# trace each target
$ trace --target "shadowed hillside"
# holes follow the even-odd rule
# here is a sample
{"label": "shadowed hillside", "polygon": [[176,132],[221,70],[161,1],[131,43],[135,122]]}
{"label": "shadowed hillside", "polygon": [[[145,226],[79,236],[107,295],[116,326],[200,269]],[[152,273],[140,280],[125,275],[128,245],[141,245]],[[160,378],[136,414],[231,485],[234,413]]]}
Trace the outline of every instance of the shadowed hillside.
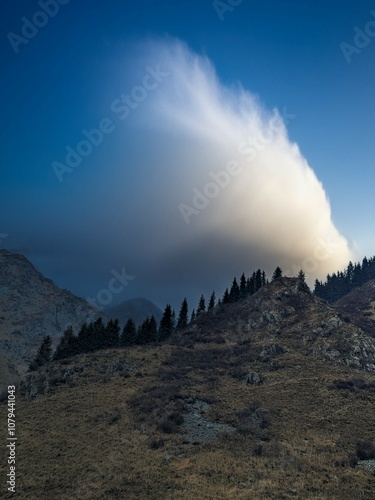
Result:
{"label": "shadowed hillside", "polygon": [[[322,499],[372,499],[375,486],[373,471],[375,425],[373,417],[375,406],[374,342],[353,325],[342,320],[331,306],[313,296],[300,280],[283,278],[263,287],[252,296],[233,304],[223,304],[202,315],[185,330],[161,344],[98,351],[51,363],[24,378],[18,394],[18,436],[22,444],[19,448],[18,489],[26,499],[68,498],[85,499],[213,499]],[[45,429],[42,445],[39,431]]]}
{"label": "shadowed hillside", "polygon": [[375,280],[372,280],[361,286],[355,289],[334,303],[335,308],[346,318],[347,318],[354,324],[361,329],[368,335],[375,338]]}
{"label": "shadowed hillside", "polygon": [[0,250],[0,343],[1,383],[4,387],[9,383],[14,383],[18,376],[24,374],[36,352],[44,335],[50,335],[55,343],[70,324],[77,330],[84,321],[92,321],[103,314],[91,306],[83,299],[77,297],[68,291],[59,288],[50,280],[46,278],[23,256],[4,250]]}

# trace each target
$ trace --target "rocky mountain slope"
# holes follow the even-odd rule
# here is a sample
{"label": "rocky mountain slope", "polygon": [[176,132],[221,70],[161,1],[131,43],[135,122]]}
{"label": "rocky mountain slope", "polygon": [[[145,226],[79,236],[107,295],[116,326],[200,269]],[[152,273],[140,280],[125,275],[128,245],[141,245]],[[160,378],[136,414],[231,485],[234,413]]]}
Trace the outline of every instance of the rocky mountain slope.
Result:
{"label": "rocky mountain slope", "polygon": [[76,499],[226,499],[289,500],[293,499],[372,500],[375,487],[374,463],[375,455],[375,386],[374,341],[356,326],[342,318],[334,308],[313,296],[299,279],[282,278],[262,288],[254,295],[233,304],[224,304],[201,316],[184,331],[172,336],[164,343],[100,351],[54,362],[26,376],[18,387],[18,437],[23,446],[19,448],[18,487],[25,499],[69,498]]}
{"label": "rocky mountain slope", "polygon": [[350,320],[354,324],[363,330],[368,335],[375,338],[375,280],[371,280],[361,286],[355,289],[334,303],[335,309],[340,312],[342,316]]}
{"label": "rocky mountain slope", "polygon": [[136,298],[127,300],[116,306],[109,307],[103,310],[108,317],[119,319],[120,326],[124,327],[128,319],[132,318],[135,322],[137,326],[140,326],[143,321],[148,317],[154,316],[158,324],[162,316],[162,311],[154,304],[150,301],[144,298]]}
{"label": "rocky mountain slope", "polygon": [[347,317],[343,317],[334,307],[329,306],[326,302],[312,294],[307,286],[297,278],[282,278],[262,288],[255,294],[246,299],[235,304],[223,305],[212,313],[201,316],[193,327],[197,331],[209,331],[222,334],[226,339],[259,340],[277,350],[292,349],[308,355],[313,355],[335,364],[340,364],[367,371],[375,371],[375,340],[369,337]]}
{"label": "rocky mountain slope", "polygon": [[23,256],[4,250],[0,250],[0,372],[2,384],[14,383],[18,376],[23,374],[34,356],[43,336],[49,334],[55,343],[69,324],[77,329],[84,321],[93,321],[102,313],[90,305],[84,300],[75,296],[71,293],[58,287],[50,280],[46,278]]}

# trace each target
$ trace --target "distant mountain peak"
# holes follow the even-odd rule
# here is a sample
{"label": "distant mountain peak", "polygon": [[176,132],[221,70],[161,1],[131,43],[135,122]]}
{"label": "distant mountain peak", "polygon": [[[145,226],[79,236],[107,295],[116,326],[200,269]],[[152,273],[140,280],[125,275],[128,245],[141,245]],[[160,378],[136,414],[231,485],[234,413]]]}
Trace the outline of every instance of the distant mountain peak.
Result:
{"label": "distant mountain peak", "polygon": [[48,335],[56,342],[68,326],[72,325],[77,330],[84,321],[92,321],[103,314],[81,298],[77,297],[70,292],[59,288],[53,281],[43,276],[25,256],[5,250],[0,250],[0,359],[0,369],[2,381],[10,381],[24,373],[28,365],[33,358],[43,336]]}
{"label": "distant mountain peak", "polygon": [[154,316],[157,322],[159,322],[162,316],[162,311],[151,301],[143,297],[139,297],[126,300],[115,306],[107,307],[104,311],[106,315],[114,319],[117,318],[121,326],[124,326],[128,319],[133,319],[138,326],[148,317]]}

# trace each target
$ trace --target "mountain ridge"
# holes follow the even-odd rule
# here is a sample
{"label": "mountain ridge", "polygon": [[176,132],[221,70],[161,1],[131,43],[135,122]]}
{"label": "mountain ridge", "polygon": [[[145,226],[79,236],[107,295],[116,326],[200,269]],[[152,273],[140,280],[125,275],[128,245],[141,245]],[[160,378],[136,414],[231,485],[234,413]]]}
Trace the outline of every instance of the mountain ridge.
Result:
{"label": "mountain ridge", "polygon": [[81,298],[77,297],[69,291],[60,288],[50,279],[43,276],[25,256],[5,250],[0,250],[0,346],[3,357],[1,365],[1,371],[3,384],[11,383],[25,372],[39,345],[43,336],[50,335],[55,345],[66,328],[71,325],[77,330],[83,322],[94,320],[103,314]]}
{"label": "mountain ridge", "polygon": [[[373,439],[375,432],[373,416],[375,409],[374,341],[356,326],[342,318],[333,307],[315,296],[297,278],[280,278],[258,290],[255,294],[236,303],[220,304],[163,342],[90,352],[45,365],[37,371],[26,375],[19,388],[20,436],[25,456],[19,486],[28,498],[47,498],[53,494],[71,498],[163,498],[167,500],[203,498],[251,498],[272,500],[300,498],[311,500],[319,498],[372,500],[375,483],[371,458],[375,458]],[[42,424],[55,432],[45,434],[43,450],[33,437]],[[51,462],[55,472],[51,483]]]}

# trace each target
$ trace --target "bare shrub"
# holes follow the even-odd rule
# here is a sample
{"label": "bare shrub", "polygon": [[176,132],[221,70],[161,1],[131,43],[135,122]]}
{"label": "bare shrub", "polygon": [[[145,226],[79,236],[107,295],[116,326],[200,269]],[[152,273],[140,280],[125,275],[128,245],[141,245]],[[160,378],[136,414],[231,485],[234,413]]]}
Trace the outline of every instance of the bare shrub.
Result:
{"label": "bare shrub", "polygon": [[261,408],[259,402],[252,402],[240,411],[236,413],[237,421],[237,429],[240,434],[245,435],[253,435],[265,441],[269,439],[267,430],[271,424],[269,413]]}
{"label": "bare shrub", "polygon": [[172,434],[178,432],[179,425],[183,424],[184,399],[180,392],[180,385],[172,383],[167,383],[162,386],[152,386],[133,396],[129,401],[130,406],[132,407],[137,417],[137,422],[147,422],[150,426],[154,426],[159,430],[167,434]]}
{"label": "bare shrub", "polygon": [[149,449],[155,449],[153,450],[159,449],[163,447],[164,447],[165,443],[166,442],[162,439],[153,439],[150,443],[149,447],[151,448]]}
{"label": "bare shrub", "polygon": [[367,384],[364,379],[354,377],[350,379],[334,379],[330,385],[328,385],[328,389],[332,390],[336,389],[337,390],[347,390],[352,392],[356,391],[367,390],[373,390],[375,384]]}
{"label": "bare shrub", "polygon": [[359,460],[368,460],[375,459],[375,446],[373,442],[369,441],[358,441],[356,445],[356,454]]}
{"label": "bare shrub", "polygon": [[243,380],[248,372],[244,367],[240,366],[236,366],[235,368],[231,369],[229,373],[231,377],[232,377],[238,380]]}
{"label": "bare shrub", "polygon": [[166,434],[172,434],[176,433],[180,430],[179,429],[178,425],[174,422],[168,419],[164,419],[158,422],[157,423],[157,428],[161,431]]}

